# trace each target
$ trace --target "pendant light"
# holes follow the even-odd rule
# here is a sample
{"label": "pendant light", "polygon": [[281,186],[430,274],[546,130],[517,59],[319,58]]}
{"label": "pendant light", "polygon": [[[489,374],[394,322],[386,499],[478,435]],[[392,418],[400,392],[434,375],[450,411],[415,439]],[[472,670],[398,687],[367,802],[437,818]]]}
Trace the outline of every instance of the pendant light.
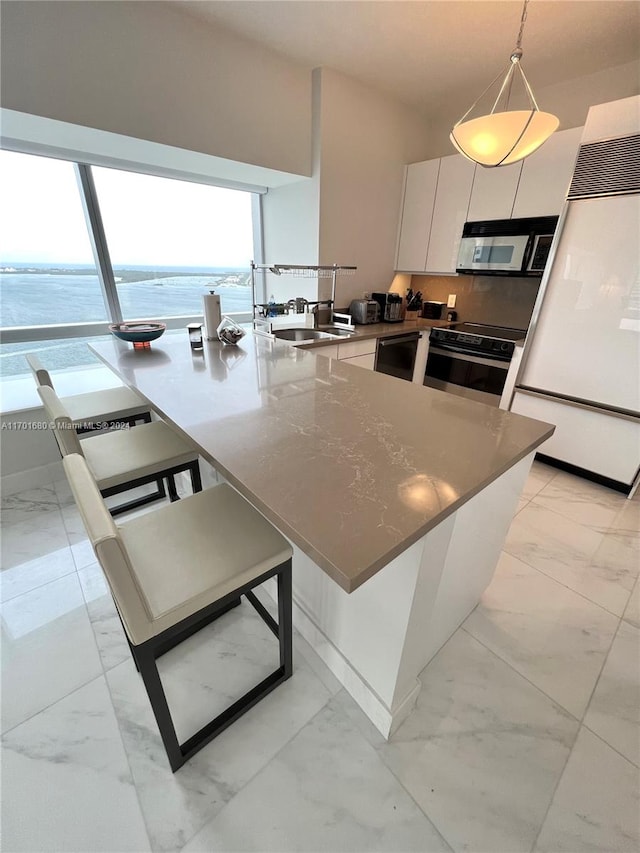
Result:
{"label": "pendant light", "polygon": [[[508,68],[496,77],[452,129],[450,138],[454,146],[466,157],[482,166],[490,168],[511,164],[527,157],[543,144],[559,126],[559,119],[554,115],[540,111],[520,63],[523,54],[521,43],[529,0],[524,0],[520,26],[516,46],[511,54]],[[474,118],[468,118],[481,99],[493,88],[504,74],[504,78],[489,114]],[[528,109],[508,110],[514,82],[521,79],[529,104]]]}

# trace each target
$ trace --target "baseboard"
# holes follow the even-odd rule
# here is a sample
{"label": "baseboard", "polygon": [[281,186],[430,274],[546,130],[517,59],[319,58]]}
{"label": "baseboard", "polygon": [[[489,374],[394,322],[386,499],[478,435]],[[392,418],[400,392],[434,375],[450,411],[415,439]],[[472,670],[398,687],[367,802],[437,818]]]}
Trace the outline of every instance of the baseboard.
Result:
{"label": "baseboard", "polygon": [[64,479],[64,473],[62,461],[56,462],[1,477],[0,480],[0,489],[3,495],[9,495],[28,490],[52,484],[59,480]]}
{"label": "baseboard", "polygon": [[[420,683],[417,679],[409,692],[391,710],[359,674],[311,618],[300,603],[296,601],[294,592],[293,609],[293,625],[344,687],[384,737],[388,739],[413,709],[421,688]],[[269,581],[264,585],[270,595],[278,597],[274,581]]]}

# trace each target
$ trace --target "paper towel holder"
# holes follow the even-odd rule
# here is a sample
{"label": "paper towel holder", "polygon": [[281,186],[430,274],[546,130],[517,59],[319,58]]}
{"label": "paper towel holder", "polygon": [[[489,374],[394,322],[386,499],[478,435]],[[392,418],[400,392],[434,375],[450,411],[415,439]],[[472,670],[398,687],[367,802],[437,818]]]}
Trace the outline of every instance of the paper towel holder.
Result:
{"label": "paper towel holder", "polygon": [[203,309],[205,329],[205,335],[208,340],[218,340],[217,329],[221,322],[222,318],[221,311],[220,296],[215,293],[215,290],[211,289],[208,294],[203,296]]}

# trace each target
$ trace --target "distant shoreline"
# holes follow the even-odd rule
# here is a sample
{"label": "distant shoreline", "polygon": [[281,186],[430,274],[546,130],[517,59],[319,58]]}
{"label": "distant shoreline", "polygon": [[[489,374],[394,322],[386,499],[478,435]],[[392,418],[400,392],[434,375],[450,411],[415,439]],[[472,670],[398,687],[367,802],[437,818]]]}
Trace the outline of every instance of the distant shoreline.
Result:
{"label": "distant shoreline", "polygon": [[[250,271],[246,268],[221,268],[214,271],[210,270],[203,270],[199,268],[174,270],[159,270],[113,267],[116,283],[132,283],[169,278],[201,276],[216,279],[232,279],[236,285],[250,285]],[[38,275],[83,276],[95,274],[95,268],[88,266],[83,268],[55,266],[49,267],[18,266],[8,265],[0,265],[0,275]]]}

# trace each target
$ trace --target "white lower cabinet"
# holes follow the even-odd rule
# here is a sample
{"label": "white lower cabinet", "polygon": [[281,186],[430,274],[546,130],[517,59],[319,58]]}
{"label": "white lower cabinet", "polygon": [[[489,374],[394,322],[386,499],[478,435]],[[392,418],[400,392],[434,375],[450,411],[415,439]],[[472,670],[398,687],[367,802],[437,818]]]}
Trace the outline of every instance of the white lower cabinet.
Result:
{"label": "white lower cabinet", "polygon": [[375,356],[377,344],[377,338],[362,340],[352,340],[337,344],[332,344],[320,347],[316,347],[312,350],[314,354],[346,361],[351,364],[373,370],[375,363]]}
{"label": "white lower cabinet", "polygon": [[377,346],[377,338],[362,340],[352,340],[338,345],[338,359],[346,359],[369,354],[375,354]]}
{"label": "white lower cabinet", "polygon": [[326,345],[321,347],[315,347],[310,350],[315,355],[321,355],[325,357],[336,359],[338,358],[338,345]]}
{"label": "white lower cabinet", "polygon": [[349,364],[362,367],[370,370],[374,370],[375,364],[375,352],[363,355],[340,359]]}

